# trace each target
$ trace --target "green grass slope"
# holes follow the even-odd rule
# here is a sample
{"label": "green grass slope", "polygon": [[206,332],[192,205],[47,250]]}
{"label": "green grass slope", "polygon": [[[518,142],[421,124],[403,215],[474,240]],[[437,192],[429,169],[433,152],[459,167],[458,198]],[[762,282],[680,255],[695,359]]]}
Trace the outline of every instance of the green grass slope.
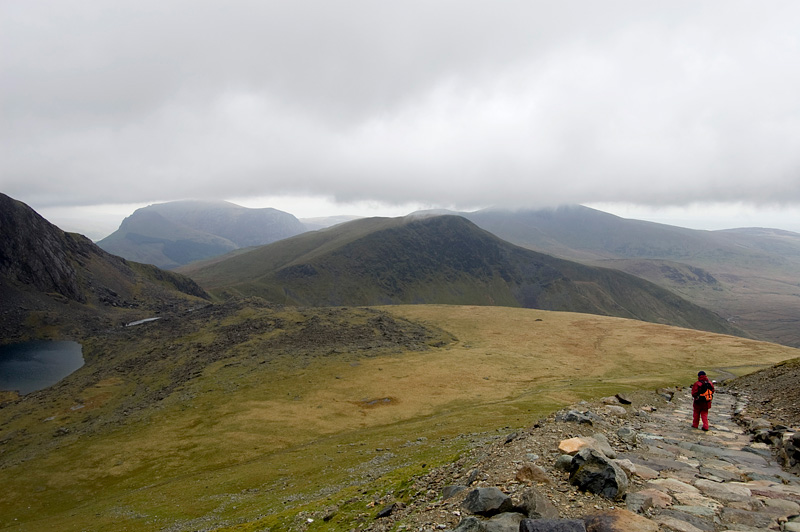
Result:
{"label": "green grass slope", "polygon": [[307,530],[349,530],[359,525],[369,502],[391,491],[399,501],[412,496],[410,479],[439,464],[450,462],[474,441],[532,423],[552,411],[586,398],[691,381],[698,366],[715,376],[717,369],[734,372],[797,357],[799,351],[774,344],[630,320],[574,313],[480,306],[410,306],[308,309],[274,307],[254,300],[209,306],[133,327],[121,328],[83,339],[86,366],[56,385],[0,407],[0,529],[19,531],[60,530],[286,530],[295,526],[298,512],[330,510],[330,520],[301,524]]}
{"label": "green grass slope", "polygon": [[258,296],[280,304],[317,306],[338,305],[421,304],[429,303],[494,305],[581,312],[630,318],[732,334],[744,334],[720,317],[640,278],[614,270],[582,265],[511,245],[458,216],[360,220],[326,230],[302,235],[204,266],[182,270],[209,291],[221,297]]}

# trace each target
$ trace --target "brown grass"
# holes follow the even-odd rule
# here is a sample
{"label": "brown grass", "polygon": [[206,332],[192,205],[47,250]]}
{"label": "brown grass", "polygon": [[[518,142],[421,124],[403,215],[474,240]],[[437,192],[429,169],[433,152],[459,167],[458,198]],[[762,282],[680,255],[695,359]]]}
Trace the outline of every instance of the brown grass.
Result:
{"label": "brown grass", "polygon": [[309,502],[319,505],[353,496],[349,487],[368,481],[363,475],[379,447],[392,449],[393,457],[385,462],[399,471],[422,462],[433,464],[450,458],[464,443],[455,443],[458,435],[527,425],[554,409],[585,399],[627,390],[692,383],[699,368],[714,377],[718,368],[747,371],[800,355],[797,350],[778,345],[628,320],[570,313],[492,307],[432,306],[385,307],[389,313],[446,330],[458,339],[447,347],[369,357],[329,356],[310,359],[305,366],[280,362],[263,363],[240,345],[241,357],[213,363],[177,392],[123,426],[78,439],[53,440],[50,432],[57,426],[77,426],[89,415],[101,415],[106,407],[132,391],[135,374],[102,381],[81,391],[78,401],[66,399],[46,411],[31,411],[28,416],[11,418],[11,406],[0,411],[0,427],[38,431],[44,418],[57,413],[57,425],[49,425],[46,438],[29,444],[49,447],[49,451],[17,465],[0,468],[0,527],[16,525],[19,530],[79,530],[84,528],[157,530],[205,516],[218,523],[240,520],[253,523],[253,530],[265,525],[260,516],[290,514]]}

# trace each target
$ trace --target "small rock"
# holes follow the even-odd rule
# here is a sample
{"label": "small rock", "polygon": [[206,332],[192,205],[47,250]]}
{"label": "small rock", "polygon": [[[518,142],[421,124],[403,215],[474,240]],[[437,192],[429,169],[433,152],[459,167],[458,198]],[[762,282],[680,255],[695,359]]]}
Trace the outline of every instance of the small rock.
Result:
{"label": "small rock", "polygon": [[467,487],[458,485],[448,485],[443,488],[442,492],[442,496],[444,500],[451,498],[461,492],[467,489]]}
{"label": "small rock", "polygon": [[622,469],[611,461],[601,453],[591,448],[587,448],[580,451],[572,460],[569,482],[582,490],[598,494],[611,499],[622,498],[628,489],[628,478]]}
{"label": "small rock", "polygon": [[468,517],[461,520],[453,532],[487,532],[483,522],[474,517]]}
{"label": "small rock", "polygon": [[403,503],[397,502],[391,504],[386,506],[376,515],[376,519],[384,518],[389,516],[395,511],[404,507]]}
{"label": "small rock", "polygon": [[561,453],[573,455],[577,453],[582,449],[587,448],[591,448],[600,452],[610,458],[616,458],[616,453],[610,445],[605,435],[598,433],[591,437],[575,437],[560,441],[558,448]]}
{"label": "small rock", "polygon": [[618,401],[622,404],[627,405],[632,404],[632,402],[626,394],[621,393],[617,393],[615,396]]}
{"label": "small rock", "polygon": [[535,482],[538,483],[551,483],[551,479],[544,469],[539,466],[532,464],[524,464],[517,472],[515,477],[517,481],[525,483],[529,485]]}
{"label": "small rock", "polygon": [[519,532],[587,532],[583,520],[577,519],[526,519],[520,522]]}
{"label": "small rock", "polygon": [[638,492],[630,493],[626,496],[626,508],[630,511],[638,513],[643,513],[654,507],[653,498],[652,496]]}
{"label": "small rock", "polygon": [[624,442],[628,443],[633,444],[637,443],[637,433],[632,427],[626,426],[620,428],[617,432],[617,436]]}
{"label": "small rock", "polygon": [[559,517],[559,512],[549,499],[535,488],[528,488],[523,491],[519,507],[529,518],[547,518],[554,519]]}
{"label": "small rock", "polygon": [[611,446],[608,439],[605,434],[601,433],[595,433],[590,439],[590,443],[592,443],[592,447],[602,452],[606,457],[611,458],[616,458],[616,452]]}
{"label": "small rock", "polygon": [[520,522],[527,517],[521,513],[513,512],[506,512],[493,517],[488,521],[484,523],[484,525],[486,532],[517,532],[520,527]]}
{"label": "small rock", "polygon": [[480,487],[472,490],[467,496],[461,506],[471,513],[484,516],[490,516],[509,511],[512,509],[513,505],[511,498],[496,487]]}
{"label": "small rock", "polygon": [[658,394],[668,401],[672,401],[673,398],[676,391],[665,388],[661,388],[657,390]]}
{"label": "small rock", "polygon": [[635,475],[637,467],[628,459],[623,459],[621,460],[613,460],[613,462],[621,468],[629,477]]}
{"label": "small rock", "polygon": [[587,424],[592,425],[593,421],[589,415],[573,410],[572,410],[563,415],[557,416],[557,421],[571,422],[575,422],[581,424]]}
{"label": "small rock", "polygon": [[561,454],[556,460],[554,467],[557,469],[569,472],[573,456],[568,454]]}
{"label": "small rock", "polygon": [[574,455],[578,453],[582,449],[589,446],[589,442],[585,438],[579,437],[575,437],[560,441],[558,447],[559,451],[563,454]]}
{"label": "small rock", "polygon": [[756,432],[762,429],[769,429],[773,426],[768,420],[762,418],[758,418],[751,421],[748,429],[752,432]]}
{"label": "small rock", "polygon": [[619,417],[623,417],[627,416],[627,411],[624,407],[620,406],[610,405],[606,405],[604,409],[606,413]]}

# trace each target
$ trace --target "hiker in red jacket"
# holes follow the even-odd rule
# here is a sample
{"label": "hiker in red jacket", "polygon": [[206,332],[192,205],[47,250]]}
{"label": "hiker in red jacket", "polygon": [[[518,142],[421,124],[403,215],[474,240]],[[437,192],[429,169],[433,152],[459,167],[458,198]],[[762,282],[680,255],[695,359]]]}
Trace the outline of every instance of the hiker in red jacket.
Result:
{"label": "hiker in red jacket", "polygon": [[698,380],[692,385],[691,393],[694,400],[693,407],[693,428],[698,428],[701,418],[703,425],[702,430],[709,431],[708,413],[715,389],[713,383],[709,380],[704,371],[699,371],[698,376]]}

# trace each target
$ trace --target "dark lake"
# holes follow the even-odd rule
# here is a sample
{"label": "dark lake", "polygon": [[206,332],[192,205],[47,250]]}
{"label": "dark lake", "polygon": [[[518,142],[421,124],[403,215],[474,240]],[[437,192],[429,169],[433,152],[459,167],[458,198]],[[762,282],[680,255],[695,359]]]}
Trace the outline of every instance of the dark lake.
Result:
{"label": "dark lake", "polygon": [[84,365],[81,345],[71,341],[32,341],[28,342],[0,346],[0,390],[16,390],[21,394],[25,394],[51,386],[78,369]]}

